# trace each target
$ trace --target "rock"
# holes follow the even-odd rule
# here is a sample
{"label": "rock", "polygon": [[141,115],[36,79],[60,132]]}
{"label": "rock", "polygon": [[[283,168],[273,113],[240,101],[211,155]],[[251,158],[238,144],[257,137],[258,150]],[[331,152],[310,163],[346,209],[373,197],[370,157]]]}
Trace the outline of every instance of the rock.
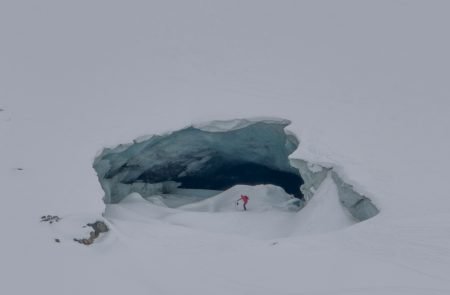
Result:
{"label": "rock", "polygon": [[92,227],[96,233],[102,233],[110,231],[106,224],[102,221],[95,221],[97,222],[90,224],[92,223],[87,224],[87,226]]}
{"label": "rock", "polygon": [[48,215],[46,216],[41,216],[41,222],[49,222],[51,224],[55,222],[59,222],[61,219],[60,217],[55,215],[56,216]]}
{"label": "rock", "polygon": [[104,233],[109,231],[109,229],[106,224],[102,221],[97,221],[93,223],[88,223],[87,225],[82,227],[90,227],[94,230],[89,232],[89,238],[85,238],[81,239],[74,238],[74,241],[85,245],[89,245],[93,244],[96,239],[100,236],[100,233]]}

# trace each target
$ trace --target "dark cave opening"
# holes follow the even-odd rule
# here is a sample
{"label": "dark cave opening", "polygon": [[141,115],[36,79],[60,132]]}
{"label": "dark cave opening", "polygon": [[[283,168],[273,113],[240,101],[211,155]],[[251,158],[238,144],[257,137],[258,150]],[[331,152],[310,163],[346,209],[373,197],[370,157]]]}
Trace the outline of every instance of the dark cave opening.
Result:
{"label": "dark cave opening", "polygon": [[285,128],[290,122],[286,120],[260,120],[252,121],[243,119],[237,120],[213,122],[206,127],[197,128],[193,126],[169,133],[109,149],[104,149],[93,163],[105,194],[104,203],[118,203],[133,191],[145,197],[161,194],[169,194],[179,189],[225,191],[236,185],[273,185],[283,188],[285,192],[295,197],[304,199],[300,188],[304,182],[298,169],[290,165],[289,155],[293,153],[299,144],[298,140],[293,134],[286,132]]}
{"label": "dark cave opening", "polygon": [[[164,179],[181,183],[180,188],[193,189],[217,190],[224,191],[236,185],[251,185],[270,184],[278,186],[284,189],[287,193],[299,198],[303,199],[303,195],[300,190],[300,187],[304,182],[300,175],[293,172],[279,171],[260,164],[247,162],[234,162],[228,163],[225,161],[220,161],[220,163],[215,163],[214,167],[205,168],[203,172],[199,172],[186,176]],[[160,181],[163,173],[159,173],[160,169],[149,171],[140,176],[139,180],[150,183]],[[172,175],[176,175],[175,170],[183,171],[176,165],[171,165],[172,167],[165,166],[160,168],[166,173]]]}

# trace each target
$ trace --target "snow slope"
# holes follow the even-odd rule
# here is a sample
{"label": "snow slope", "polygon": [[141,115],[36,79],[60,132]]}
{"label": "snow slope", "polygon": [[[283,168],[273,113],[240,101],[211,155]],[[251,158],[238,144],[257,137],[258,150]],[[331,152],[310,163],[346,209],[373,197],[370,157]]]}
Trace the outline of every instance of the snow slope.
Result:
{"label": "snow slope", "polygon": [[[227,1],[126,1],[5,1],[0,2],[0,159],[0,233],[0,294],[9,294],[223,294],[409,294],[450,294],[450,201],[449,194],[450,106],[448,16],[449,4],[444,1]],[[126,204],[105,214],[112,231],[89,248],[72,242],[70,238],[88,233],[83,224],[102,217],[102,192],[91,165],[97,151],[103,147],[130,141],[138,136],[175,130],[192,123],[258,116],[282,117],[292,121],[290,129],[300,137],[300,148],[293,156],[317,162],[332,163],[347,180],[373,200],[381,212],[375,218],[351,226],[342,211],[329,216],[325,208],[335,208],[335,199],[319,199],[310,204],[341,226],[305,210],[286,224],[302,223],[288,232],[279,231],[276,218],[292,218],[282,214],[259,218],[274,228],[256,227],[258,218],[250,222],[249,233],[230,224],[231,216],[220,226],[220,219],[207,212],[205,221],[193,212],[168,213],[153,205]],[[38,222],[43,214],[59,214],[62,222],[51,225]],[[321,188],[325,195],[333,195],[333,186]]]}

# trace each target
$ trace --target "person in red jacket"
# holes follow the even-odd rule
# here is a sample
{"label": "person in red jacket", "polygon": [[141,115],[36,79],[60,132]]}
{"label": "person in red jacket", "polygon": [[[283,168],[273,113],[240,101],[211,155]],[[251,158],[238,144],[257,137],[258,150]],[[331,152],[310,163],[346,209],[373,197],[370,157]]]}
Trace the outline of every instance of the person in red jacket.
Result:
{"label": "person in red jacket", "polygon": [[250,198],[246,195],[241,195],[240,199],[237,200],[237,205],[240,203],[238,202],[242,200],[243,202],[243,206],[245,212],[247,210],[246,205],[248,203],[249,199]]}

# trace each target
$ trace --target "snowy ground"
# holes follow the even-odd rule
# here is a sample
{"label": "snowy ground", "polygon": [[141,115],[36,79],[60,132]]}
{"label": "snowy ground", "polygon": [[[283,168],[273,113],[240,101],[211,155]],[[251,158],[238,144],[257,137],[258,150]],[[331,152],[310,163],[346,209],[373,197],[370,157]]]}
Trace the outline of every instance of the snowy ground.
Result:
{"label": "snowy ground", "polygon": [[[69,3],[46,0],[37,2],[1,1],[0,6],[0,230],[0,294],[309,294],[344,294],[383,295],[450,294],[450,199],[449,195],[450,107],[448,16],[449,4],[444,1],[326,1],[213,1],[145,2],[81,1]],[[141,135],[163,132],[206,120],[273,115],[292,120],[291,130],[301,138],[300,149],[292,156],[332,164],[360,190],[368,195],[382,212],[374,218],[356,225],[338,205],[332,183],[326,183],[312,202],[299,214],[277,210],[204,212],[180,208],[166,209],[136,199],[104,209],[102,192],[91,166],[96,153],[103,147],[129,141]],[[112,230],[89,248],[70,241],[89,232],[80,226],[101,217],[103,211]],[[57,214],[64,219],[52,225],[38,222],[43,214]]]}

